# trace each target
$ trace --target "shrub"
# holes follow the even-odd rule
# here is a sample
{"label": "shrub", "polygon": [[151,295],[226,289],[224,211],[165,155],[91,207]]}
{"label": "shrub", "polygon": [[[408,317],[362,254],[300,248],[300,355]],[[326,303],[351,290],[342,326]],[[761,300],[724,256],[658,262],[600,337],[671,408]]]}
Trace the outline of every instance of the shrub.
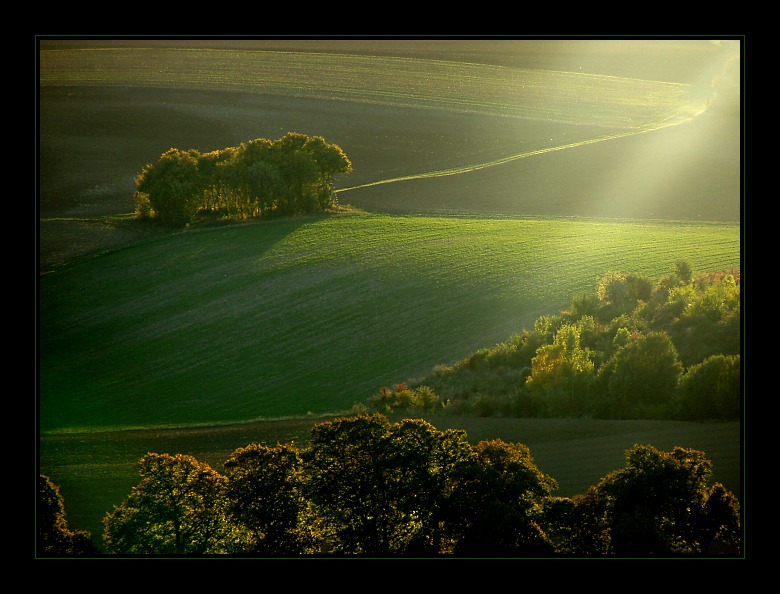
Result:
{"label": "shrub", "polygon": [[[675,346],[668,335],[663,332],[649,332],[636,338],[620,349],[599,370],[597,377],[602,399],[606,400],[608,414],[617,418],[657,418],[664,413],[664,409],[671,399],[682,371],[682,367]],[[606,408],[601,406],[602,415]]]}
{"label": "shrub", "polygon": [[702,363],[692,366],[680,379],[674,401],[675,417],[685,420],[694,420],[717,419],[723,420],[739,418],[741,407],[741,373],[739,356],[714,355],[705,359]]}

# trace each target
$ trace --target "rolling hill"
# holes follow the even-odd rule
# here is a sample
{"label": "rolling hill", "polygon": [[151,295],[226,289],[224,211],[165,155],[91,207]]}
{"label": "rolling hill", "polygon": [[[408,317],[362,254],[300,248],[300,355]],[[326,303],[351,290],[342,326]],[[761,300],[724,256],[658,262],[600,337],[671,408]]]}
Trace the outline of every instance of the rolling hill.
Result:
{"label": "rolling hill", "polygon": [[[39,469],[61,485],[73,527],[90,529],[99,542],[100,519],[138,481],[134,464],[146,450],[192,453],[216,466],[247,441],[304,440],[313,422],[371,396],[380,386],[420,376],[503,339],[546,313],[560,311],[577,293],[594,291],[597,277],[610,269],[655,276],[670,273],[676,260],[687,259],[696,271],[726,270],[741,266],[742,180],[738,43],[699,39],[650,42],[499,40],[200,40],[77,40],[45,40],[39,69],[36,310]],[[170,147],[213,150],[261,137],[275,139],[290,131],[322,136],[345,149],[356,171],[336,182],[343,213],[174,232],[131,223],[135,174]],[[561,481],[562,495],[575,494],[621,463],[622,451],[637,439],[663,447],[678,445],[705,449],[716,461],[715,476],[739,493],[741,428],[735,425],[587,420],[463,419],[440,417],[436,424],[466,427],[472,439],[499,437],[529,444],[541,468]],[[457,170],[457,175],[426,175]]]}
{"label": "rolling hill", "polygon": [[596,279],[611,269],[656,276],[672,271],[675,261],[686,258],[697,271],[727,270],[740,267],[739,225],[689,223],[359,214],[320,216],[183,232],[83,261],[40,279],[40,405],[42,430],[203,424],[306,415],[346,410],[387,383],[403,381],[499,341],[534,322],[537,316],[562,309],[578,293],[595,291]]}

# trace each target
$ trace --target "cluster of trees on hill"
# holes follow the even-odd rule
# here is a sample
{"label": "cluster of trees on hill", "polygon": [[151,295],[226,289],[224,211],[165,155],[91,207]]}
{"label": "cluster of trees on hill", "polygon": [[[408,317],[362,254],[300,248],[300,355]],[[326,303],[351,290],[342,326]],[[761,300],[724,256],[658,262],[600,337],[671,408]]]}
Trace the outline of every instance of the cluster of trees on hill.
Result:
{"label": "cluster of trees on hill", "polygon": [[352,164],[341,148],[325,141],[322,137],[291,132],[276,141],[259,138],[239,145],[205,153],[192,149],[185,151],[173,148],[163,153],[156,163],[146,165],[136,178],[136,214],[138,218],[155,220],[165,226],[183,226],[201,219],[218,216],[230,219],[260,218],[276,215],[292,215],[329,209],[337,203],[332,183],[334,175],[352,172]]}
{"label": "cluster of trees on hill", "polygon": [[687,261],[678,261],[673,272],[654,281],[636,274],[608,272],[598,280],[595,294],[576,296],[567,311],[538,318],[534,326],[491,348],[482,349],[452,366],[439,366],[423,380],[384,388],[355,409],[366,412],[442,412],[483,416],[558,417],[564,416],[621,419],[738,420],[741,414],[741,363],[740,272],[694,274]]}
{"label": "cluster of trees on hill", "polygon": [[[639,444],[626,452],[626,466],[606,476],[584,493],[570,498],[552,495],[558,483],[537,468],[526,445],[490,439],[471,446],[463,429],[440,431],[422,419],[406,419],[392,424],[383,414],[339,418],[313,426],[307,446],[250,444],[233,452],[221,473],[192,456],[149,453],[140,460],[141,480],[124,502],[104,517],[104,543],[108,555],[217,555],[286,556],[314,554],[385,556],[549,557],[554,556],[656,556],[739,554],[742,540],[740,506],[735,496],[718,483],[710,486],[711,463],[701,451],[676,447],[668,453]],[[40,477],[38,548],[40,556],[92,554],[83,533],[76,538],[63,522],[64,507],[47,477]]]}

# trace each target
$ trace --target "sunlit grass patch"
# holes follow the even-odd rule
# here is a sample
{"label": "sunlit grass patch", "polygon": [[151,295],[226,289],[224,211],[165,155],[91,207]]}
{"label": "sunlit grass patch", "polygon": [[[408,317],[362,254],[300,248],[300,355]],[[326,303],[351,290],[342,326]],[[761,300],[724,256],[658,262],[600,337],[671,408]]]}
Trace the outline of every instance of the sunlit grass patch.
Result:
{"label": "sunlit grass patch", "polygon": [[436,364],[448,364],[533,324],[537,316],[564,308],[575,294],[594,291],[596,279],[607,270],[625,270],[653,277],[670,272],[677,260],[687,259],[696,270],[726,270],[740,266],[739,225],[546,219],[426,217],[358,214],[332,217],[323,216],[188,232],[147,242],[66,267],[40,278],[40,406],[42,430],[82,427],[202,424],[294,416],[348,409],[380,388],[430,372]]}

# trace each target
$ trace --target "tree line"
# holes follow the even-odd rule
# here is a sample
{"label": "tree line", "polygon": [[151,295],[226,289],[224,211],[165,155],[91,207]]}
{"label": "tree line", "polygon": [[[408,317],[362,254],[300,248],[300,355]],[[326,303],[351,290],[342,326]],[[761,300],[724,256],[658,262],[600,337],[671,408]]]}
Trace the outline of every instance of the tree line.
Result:
{"label": "tree line", "polygon": [[[274,447],[252,443],[233,452],[221,473],[191,455],[148,453],[139,462],[141,479],[122,504],[104,516],[104,554],[173,556],[232,555],[279,557],[310,555],[497,557],[734,555],[741,551],[741,514],[738,499],[718,482],[710,486],[712,464],[701,451],[677,447],[668,452],[637,444],[625,453],[626,466],[610,473],[582,494],[571,497],[554,496],[558,483],[536,467],[529,449],[523,444],[488,439],[471,446],[463,429],[439,430],[421,418],[392,422],[382,414],[347,416],[313,425],[308,445],[278,444]],[[64,503],[56,486],[45,476],[39,477],[38,552],[41,556],[96,555],[89,533],[70,531],[64,518]]]}
{"label": "tree line", "polygon": [[157,162],[146,165],[135,178],[136,190],[134,195],[137,219],[156,221],[163,225],[179,227],[205,219],[218,217],[230,219],[265,218],[276,215],[293,215],[331,209],[337,202],[333,185],[334,175],[351,173],[352,163],[340,147],[326,142],[322,137],[291,132],[276,141],[260,138],[205,154],[195,149],[183,150],[172,148],[161,155]]}
{"label": "tree line", "polygon": [[742,408],[740,271],[695,274],[687,261],[678,261],[673,272],[655,280],[637,274],[608,272],[597,280],[595,293],[575,297],[567,310],[538,318],[532,327],[491,348],[482,349],[451,366],[440,365],[428,376],[415,382],[383,387],[355,410],[387,413],[396,411],[494,416],[538,417],[587,417],[613,419],[739,420]]}

